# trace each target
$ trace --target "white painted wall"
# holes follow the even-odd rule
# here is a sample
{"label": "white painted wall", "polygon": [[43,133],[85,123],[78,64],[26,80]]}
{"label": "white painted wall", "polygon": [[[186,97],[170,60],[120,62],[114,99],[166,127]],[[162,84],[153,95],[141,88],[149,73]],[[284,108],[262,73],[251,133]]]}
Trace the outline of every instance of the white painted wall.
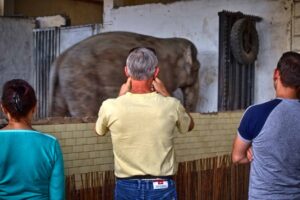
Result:
{"label": "white painted wall", "polygon": [[218,77],[218,45],[219,21],[218,12],[225,10],[234,12],[239,11],[248,14],[259,16],[264,19],[257,25],[260,43],[260,49],[256,66],[255,95],[255,102],[257,103],[274,98],[272,79],[273,70],[282,52],[290,49],[291,32],[290,28],[291,24],[291,0],[200,0],[177,2],[170,4],[151,4],[136,6],[124,7],[113,9],[113,0],[104,0],[104,27],[103,31],[114,31],[118,30],[129,31],[161,37],[181,37],[189,39],[196,45],[199,54],[198,58],[201,64],[200,76],[200,89],[199,102],[197,108],[198,112],[217,112]]}
{"label": "white painted wall", "polygon": [[101,30],[100,24],[91,24],[87,25],[76,26],[66,27],[60,27],[60,47],[59,52],[60,54],[70,47],[83,40],[96,34],[100,33],[100,28]]}

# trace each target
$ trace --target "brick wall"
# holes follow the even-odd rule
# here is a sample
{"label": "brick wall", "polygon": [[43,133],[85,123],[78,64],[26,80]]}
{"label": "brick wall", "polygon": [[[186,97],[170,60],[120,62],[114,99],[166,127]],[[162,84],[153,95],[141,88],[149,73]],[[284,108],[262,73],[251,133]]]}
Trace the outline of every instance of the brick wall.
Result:
{"label": "brick wall", "polygon": [[[111,139],[109,134],[105,136],[98,136],[94,131],[94,123],[71,123],[69,124],[39,125],[35,125],[34,128],[40,131],[51,134],[58,138],[61,145],[64,156],[65,170],[66,175],[76,174],[77,177],[80,174],[89,172],[113,170],[113,157]],[[187,134],[177,134],[175,141],[176,158],[178,162],[196,160],[201,158],[210,157],[227,154],[231,153],[232,142],[236,133],[236,129],[242,115],[242,112],[223,112],[219,113],[209,114],[192,113],[195,123],[195,127],[193,131]]]}
{"label": "brick wall", "polygon": [[178,137],[175,140],[175,146],[177,159],[180,163],[182,161],[187,161],[196,160],[201,158],[210,157],[227,154],[231,152],[232,145],[233,139],[236,134],[236,130],[243,112],[221,112],[214,114],[202,114],[196,113],[192,114],[195,121],[195,127],[192,132],[184,135],[178,133]]}

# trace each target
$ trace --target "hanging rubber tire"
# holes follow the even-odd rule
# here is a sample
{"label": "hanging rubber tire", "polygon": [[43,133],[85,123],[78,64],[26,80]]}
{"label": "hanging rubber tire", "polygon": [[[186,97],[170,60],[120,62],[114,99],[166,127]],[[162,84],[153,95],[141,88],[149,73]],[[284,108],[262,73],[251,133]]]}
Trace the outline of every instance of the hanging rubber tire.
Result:
{"label": "hanging rubber tire", "polygon": [[258,34],[255,27],[254,23],[250,20],[246,18],[242,18],[242,19],[237,20],[234,24],[231,30],[230,37],[230,44],[232,53],[235,58],[239,63],[244,64],[248,64],[252,63],[256,60],[258,52],[259,47]]}

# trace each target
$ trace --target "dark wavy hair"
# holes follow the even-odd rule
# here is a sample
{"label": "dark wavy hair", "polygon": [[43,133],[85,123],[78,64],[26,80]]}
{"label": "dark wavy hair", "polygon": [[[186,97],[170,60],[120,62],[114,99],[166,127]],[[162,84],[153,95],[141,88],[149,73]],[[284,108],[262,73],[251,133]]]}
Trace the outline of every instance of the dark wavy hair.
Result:
{"label": "dark wavy hair", "polygon": [[1,100],[2,105],[11,115],[14,119],[19,120],[24,117],[26,117],[30,110],[36,105],[37,101],[34,89],[32,87],[29,83],[21,79],[15,79],[8,81],[4,84],[3,88],[2,92],[3,91]]}
{"label": "dark wavy hair", "polygon": [[279,60],[277,65],[277,69],[279,70],[280,75],[282,84],[286,87],[288,87],[295,88],[297,92],[297,96],[300,100],[300,54],[292,51],[290,51],[284,53]]}

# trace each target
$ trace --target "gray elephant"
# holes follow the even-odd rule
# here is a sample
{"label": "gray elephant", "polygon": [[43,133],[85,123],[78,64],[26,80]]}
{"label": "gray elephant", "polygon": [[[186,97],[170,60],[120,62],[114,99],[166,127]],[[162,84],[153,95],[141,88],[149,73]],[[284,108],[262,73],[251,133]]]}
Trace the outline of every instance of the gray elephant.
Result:
{"label": "gray elephant", "polygon": [[50,91],[49,95],[50,99],[49,108],[50,116],[92,117],[97,116],[98,110],[101,104],[105,99],[117,96],[121,85],[126,81],[126,77],[124,73],[124,67],[129,50],[139,46],[155,48],[159,62],[160,71],[159,78],[164,82],[166,87],[171,93],[179,90],[182,97],[183,104],[188,111],[194,111],[196,106],[199,90],[198,77],[198,73],[200,65],[197,59],[197,51],[192,42],[182,38],[160,38],[127,32],[107,32],[93,36],[82,41],[68,49],[57,58],[51,67],[50,78]]}

